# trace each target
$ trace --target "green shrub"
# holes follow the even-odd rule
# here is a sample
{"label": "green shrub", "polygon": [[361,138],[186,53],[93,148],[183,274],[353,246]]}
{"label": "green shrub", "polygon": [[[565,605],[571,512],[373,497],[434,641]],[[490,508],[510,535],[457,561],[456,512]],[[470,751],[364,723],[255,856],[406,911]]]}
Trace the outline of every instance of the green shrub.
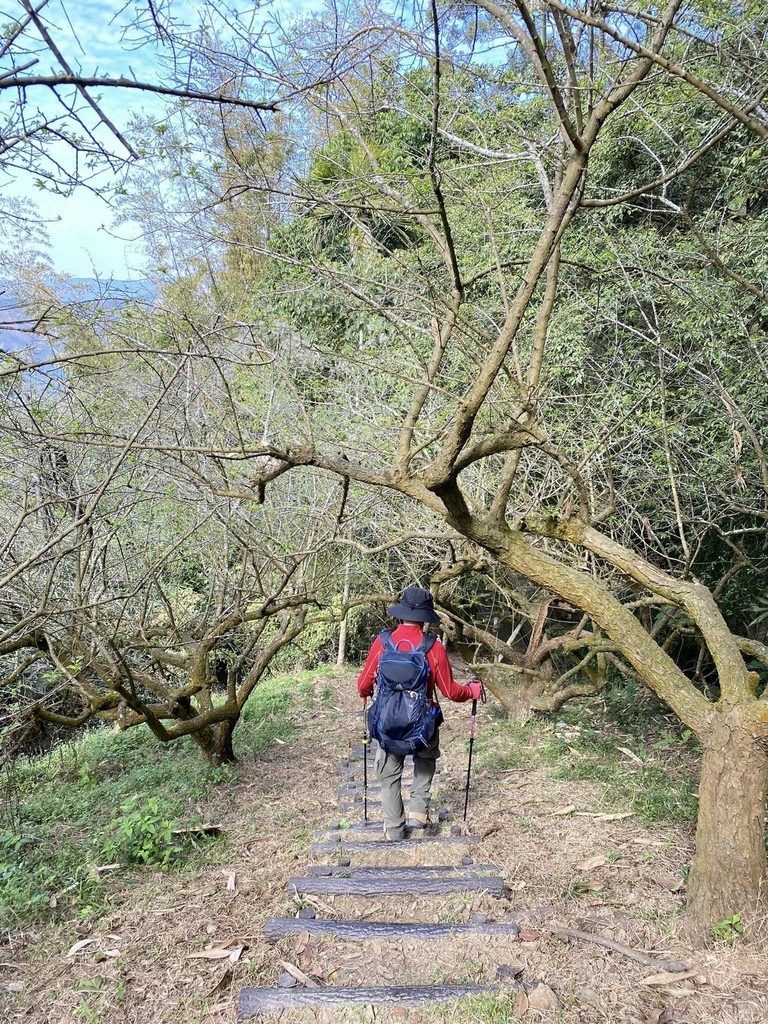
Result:
{"label": "green shrub", "polygon": [[121,805],[121,816],[113,820],[110,827],[114,834],[101,848],[101,855],[105,860],[148,865],[162,868],[166,868],[184,855],[187,846],[174,839],[174,828],[178,827],[175,821],[165,816],[159,798],[134,795]]}
{"label": "green shrub", "polygon": [[[61,746],[42,757],[17,760],[0,778],[0,807],[6,812],[0,819],[0,927],[6,928],[50,916],[98,917],[109,904],[108,881],[93,869],[105,860],[166,866],[182,858],[167,830],[176,820],[192,826],[198,822],[190,807],[229,774],[229,769],[208,766],[191,740],[169,746],[160,746],[147,730],[137,729],[117,734],[106,728],[87,733],[77,741]],[[152,801],[136,798],[141,793],[153,793]],[[1,798],[13,793],[13,803]]]}

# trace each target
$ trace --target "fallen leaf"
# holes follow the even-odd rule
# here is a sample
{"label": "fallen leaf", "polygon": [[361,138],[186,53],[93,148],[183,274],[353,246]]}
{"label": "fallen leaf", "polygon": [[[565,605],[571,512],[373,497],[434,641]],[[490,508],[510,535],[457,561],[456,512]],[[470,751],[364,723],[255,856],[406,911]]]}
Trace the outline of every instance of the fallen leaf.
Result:
{"label": "fallen leaf", "polygon": [[498,824],[488,827],[482,834],[482,838],[485,838],[502,830],[502,825]]}
{"label": "fallen leaf", "polygon": [[243,952],[246,947],[244,945],[240,945],[235,947],[230,951],[229,958],[229,962],[234,965],[238,962]]}
{"label": "fallen leaf", "polygon": [[311,978],[295,965],[281,959],[280,964],[285,970],[299,981],[307,988],[315,989],[320,987],[318,983]]}
{"label": "fallen leaf", "polygon": [[650,876],[650,879],[658,885],[674,893],[678,892],[685,886],[685,882],[681,877],[677,877],[659,874]]}
{"label": "fallen leaf", "polygon": [[657,986],[674,984],[690,978],[696,977],[700,972],[693,970],[682,972],[663,972],[653,975],[641,980],[640,984],[648,986]]}
{"label": "fallen leaf", "polygon": [[541,933],[537,931],[529,930],[531,931],[520,931],[518,937],[519,941],[524,942],[529,942],[536,941],[541,938]]}
{"label": "fallen leaf", "polygon": [[528,1011],[529,1003],[526,993],[521,989],[517,994],[513,1008],[513,1015],[516,1017],[521,1017]]}
{"label": "fallen leaf", "polygon": [[227,891],[234,892],[236,888],[236,872],[234,871],[223,870],[222,873],[227,876],[227,883],[226,887]]}
{"label": "fallen leaf", "polygon": [[582,893],[580,894],[591,892],[597,893],[605,891],[605,885],[595,880],[586,881],[582,880],[578,880],[570,884],[570,891],[574,893]]}
{"label": "fallen leaf", "polygon": [[595,816],[597,820],[608,822],[622,820],[632,816],[636,813],[628,810],[627,812],[609,813],[602,813]]}
{"label": "fallen leaf", "polygon": [[572,814],[576,810],[576,806],[572,804],[559,808],[558,808],[551,812],[553,815],[562,816]]}
{"label": "fallen leaf", "polygon": [[24,991],[24,987],[23,983],[19,982],[4,982],[1,987],[6,991],[10,993],[20,993]]}
{"label": "fallen leaf", "polygon": [[524,798],[520,801],[520,806],[525,806],[544,802],[543,801],[542,798],[532,796]]}
{"label": "fallen leaf", "polygon": [[577,870],[588,872],[607,864],[607,858],[603,855],[596,855],[588,859],[577,865]]}
{"label": "fallen leaf", "polygon": [[215,960],[228,958],[231,954],[231,950],[218,947],[214,947],[191,953],[187,955],[186,959],[206,959]]}
{"label": "fallen leaf", "polygon": [[642,764],[643,762],[641,758],[628,748],[624,747],[618,747],[617,749],[622,753],[638,764]]}
{"label": "fallen leaf", "polygon": [[233,978],[233,972],[231,967],[227,967],[213,988],[207,993],[207,998],[212,998],[213,996],[222,994],[230,985]]}
{"label": "fallen leaf", "polygon": [[97,941],[95,938],[89,938],[85,939],[82,939],[76,942],[68,951],[66,955],[68,957],[74,956],[79,952]]}

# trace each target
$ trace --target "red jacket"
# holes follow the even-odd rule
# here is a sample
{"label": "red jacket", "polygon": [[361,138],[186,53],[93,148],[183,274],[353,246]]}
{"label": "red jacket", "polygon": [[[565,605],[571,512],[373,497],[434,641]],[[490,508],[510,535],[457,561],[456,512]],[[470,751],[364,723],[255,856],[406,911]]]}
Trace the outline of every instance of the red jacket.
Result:
{"label": "red jacket", "polygon": [[[433,698],[435,682],[440,691],[446,698],[455,702],[465,702],[471,698],[471,693],[468,687],[456,682],[453,678],[451,667],[442,643],[438,639],[428,653],[427,658],[431,671],[428,686],[428,697]],[[378,635],[371,647],[362,671],[357,679],[357,686],[360,696],[364,698],[372,695],[380,656],[383,648]],[[402,624],[393,631],[392,639],[395,644],[399,641],[408,640],[415,648],[421,643],[423,632],[420,626],[412,624]]]}

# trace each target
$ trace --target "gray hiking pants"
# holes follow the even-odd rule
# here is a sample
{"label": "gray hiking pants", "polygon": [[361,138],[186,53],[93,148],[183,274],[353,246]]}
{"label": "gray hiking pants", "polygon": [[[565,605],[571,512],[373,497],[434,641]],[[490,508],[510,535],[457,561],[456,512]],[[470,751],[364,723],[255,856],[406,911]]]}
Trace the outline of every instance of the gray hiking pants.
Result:
{"label": "gray hiking pants", "polygon": [[[385,829],[392,840],[405,838],[405,814],[401,786],[405,756],[386,753],[383,749],[379,748],[376,753],[375,764],[376,776],[381,785],[381,798]],[[413,756],[413,778],[408,809],[411,814],[428,815],[430,801],[430,789],[435,770],[436,760],[440,755],[438,734],[429,747]]]}

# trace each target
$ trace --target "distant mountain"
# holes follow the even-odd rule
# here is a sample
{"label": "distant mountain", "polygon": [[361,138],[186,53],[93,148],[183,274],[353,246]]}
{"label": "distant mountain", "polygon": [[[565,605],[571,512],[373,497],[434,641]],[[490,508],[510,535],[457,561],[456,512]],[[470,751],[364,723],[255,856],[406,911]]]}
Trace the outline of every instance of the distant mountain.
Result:
{"label": "distant mountain", "polygon": [[[0,350],[7,352],[17,352],[26,351],[36,360],[48,358],[53,354],[47,339],[28,332],[34,327],[23,307],[21,299],[0,281]],[[59,293],[65,301],[89,302],[98,300],[107,306],[116,309],[130,301],[141,300],[150,301],[156,296],[156,289],[152,282],[145,280],[133,281],[111,280],[106,281],[89,278],[70,278],[63,287],[59,286]]]}

